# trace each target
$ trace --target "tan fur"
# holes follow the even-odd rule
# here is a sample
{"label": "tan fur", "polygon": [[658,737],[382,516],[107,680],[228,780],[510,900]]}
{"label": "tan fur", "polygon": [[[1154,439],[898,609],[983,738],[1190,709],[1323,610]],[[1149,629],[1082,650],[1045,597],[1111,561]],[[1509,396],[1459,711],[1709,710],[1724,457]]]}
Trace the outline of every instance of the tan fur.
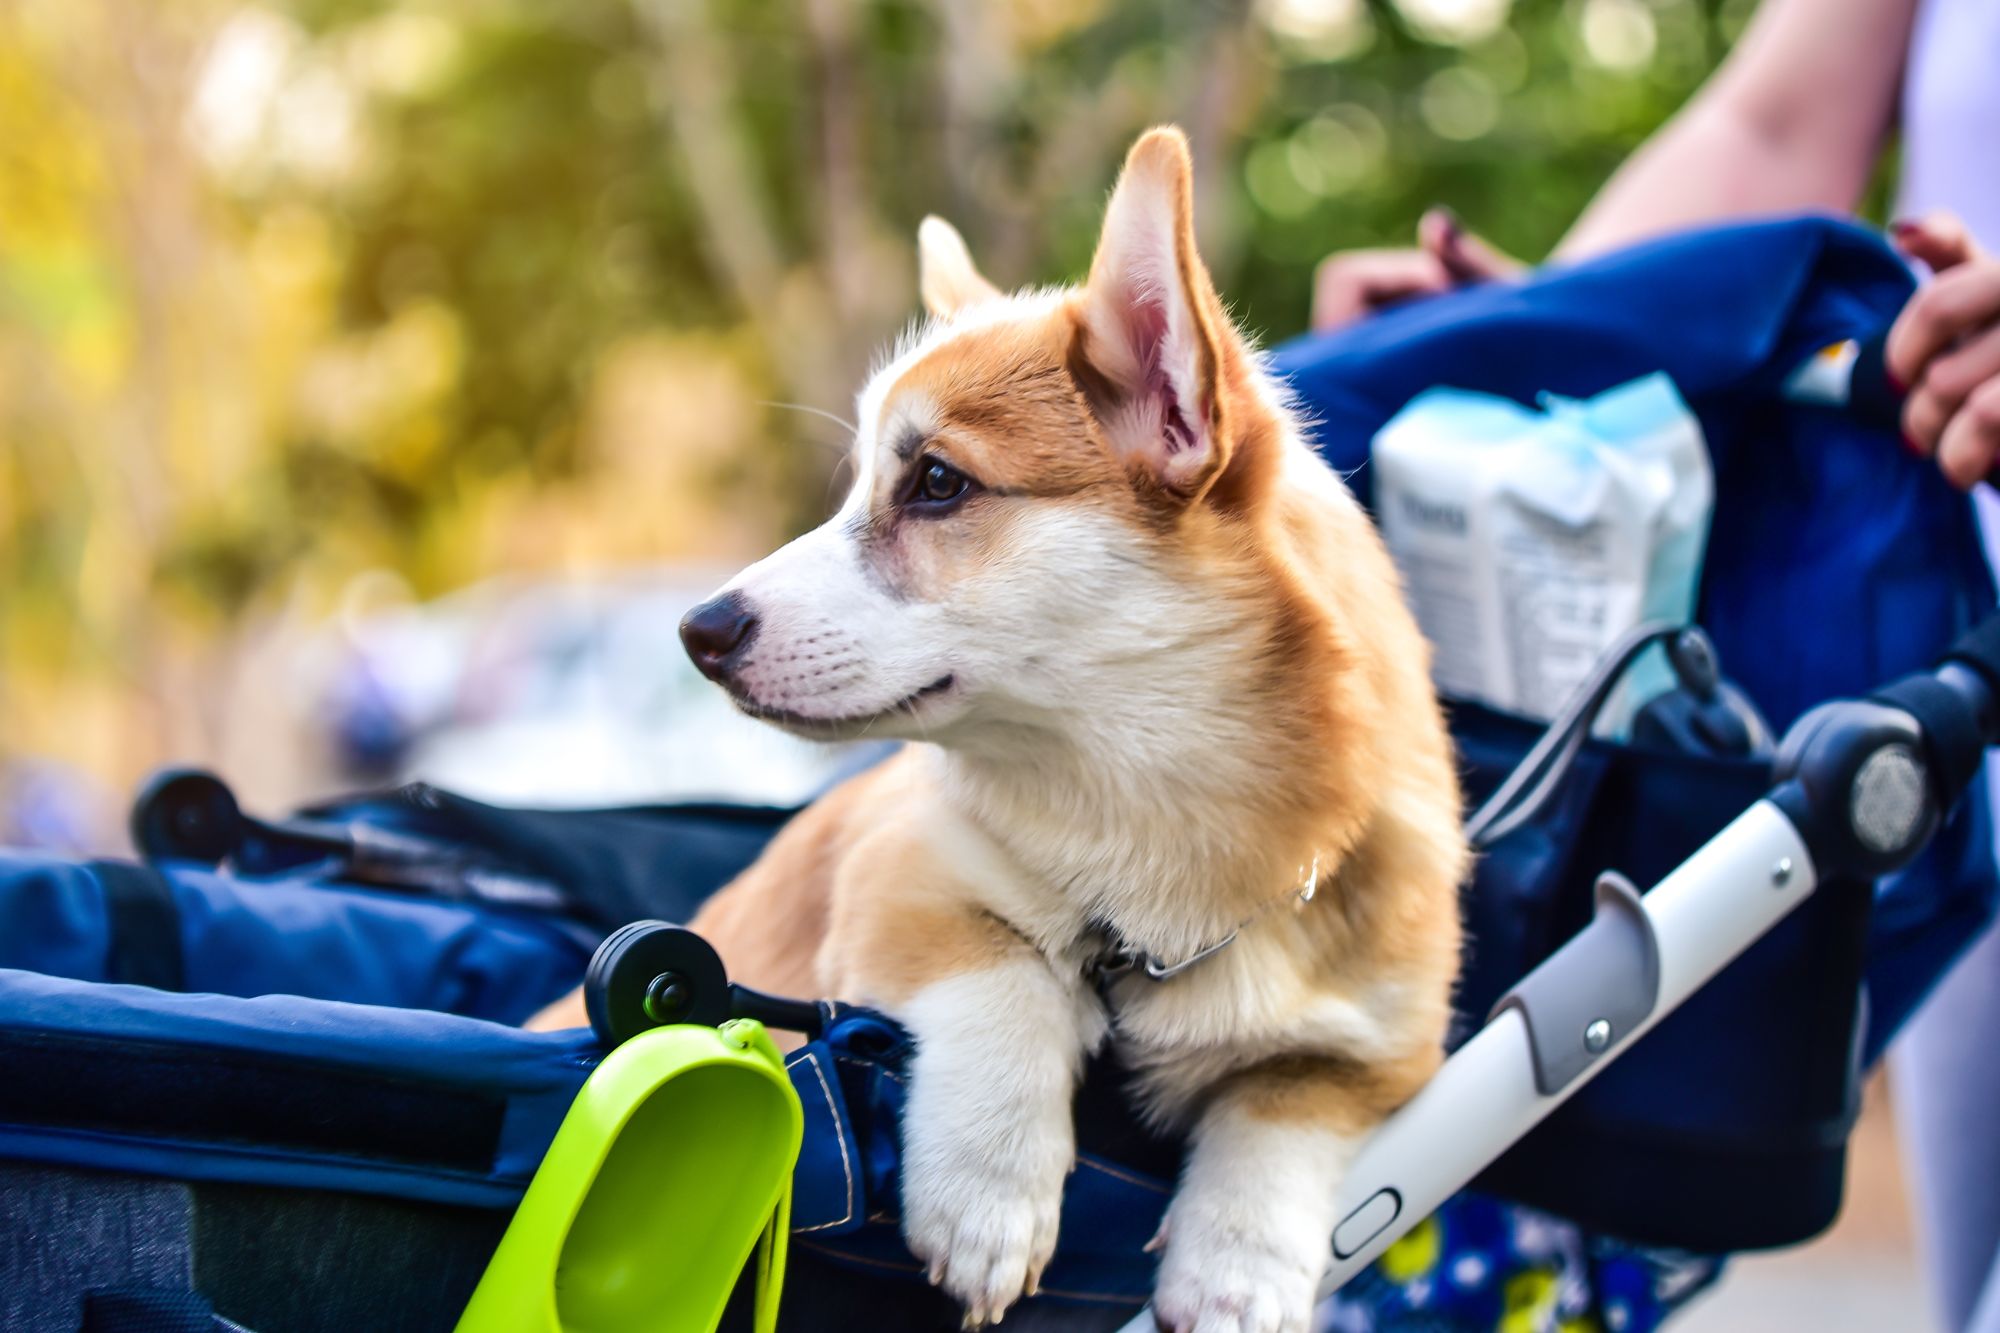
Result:
{"label": "tan fur", "polygon": [[[1234,944],[1165,985],[1126,980],[1113,990],[1110,1019],[1145,1106],[1163,1123],[1191,1124],[1208,1113],[1360,1134],[1408,1098],[1438,1065],[1460,947],[1456,892],[1467,867],[1453,760],[1421,640],[1379,536],[1340,483],[1310,452],[1225,314],[1195,253],[1185,141],[1157,131],[1134,147],[1126,178],[1173,185],[1178,282],[1197,317],[1199,413],[1213,446],[1198,467],[1169,457],[1173,472],[1117,443],[1110,426],[1130,376],[1107,346],[1104,248],[1087,286],[1037,302],[997,296],[957,248],[925,238],[925,295],[935,308],[975,319],[902,368],[864,429],[885,459],[903,422],[922,422],[924,451],[977,478],[987,492],[948,522],[910,520],[895,513],[896,462],[876,463],[862,544],[876,575],[897,595],[940,607],[1012,567],[1023,513],[1089,515],[1126,533],[1127,555],[1186,606],[1186,633],[1171,621],[1133,667],[1178,689],[1175,664],[1186,660],[1185,697],[1169,697],[1151,729],[1143,705],[1095,738],[1084,723],[961,721],[829,794],[797,818],[692,924],[721,950],[733,976],[762,989],[877,1004],[894,1013],[929,987],[1027,959],[1049,968],[1081,1006],[1097,1005],[1081,980],[1103,924],[1163,958],[1184,957],[1247,921]],[[1090,588],[1048,587],[1048,616],[1091,634]],[[1315,859],[1322,888],[1308,904],[1285,901]]]}

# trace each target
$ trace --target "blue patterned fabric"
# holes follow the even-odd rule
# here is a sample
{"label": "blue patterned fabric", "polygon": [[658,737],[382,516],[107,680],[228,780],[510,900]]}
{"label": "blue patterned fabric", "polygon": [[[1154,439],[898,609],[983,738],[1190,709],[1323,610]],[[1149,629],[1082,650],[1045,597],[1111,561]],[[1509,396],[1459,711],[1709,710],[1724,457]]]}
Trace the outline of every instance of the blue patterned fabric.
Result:
{"label": "blue patterned fabric", "polygon": [[1724,1266],[1718,1258],[1652,1252],[1589,1237],[1573,1224],[1477,1194],[1464,1192],[1393,1245],[1375,1265],[1345,1287],[1319,1312],[1321,1333],[1586,1333],[1648,1333],[1719,1277]]}

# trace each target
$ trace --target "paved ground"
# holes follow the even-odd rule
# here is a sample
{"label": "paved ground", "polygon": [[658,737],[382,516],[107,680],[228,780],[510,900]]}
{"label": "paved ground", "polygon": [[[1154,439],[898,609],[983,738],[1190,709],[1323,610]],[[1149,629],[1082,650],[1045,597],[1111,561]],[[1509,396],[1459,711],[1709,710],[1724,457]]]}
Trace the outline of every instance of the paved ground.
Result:
{"label": "paved ground", "polygon": [[1841,1220],[1824,1237],[1796,1249],[1741,1259],[1716,1292],[1705,1298],[1673,1327],[1683,1333],[1910,1333],[1925,1333],[1936,1328],[1921,1285],[1893,1128],[1892,1112],[1880,1078],[1870,1084],[1850,1154],[1848,1192]]}

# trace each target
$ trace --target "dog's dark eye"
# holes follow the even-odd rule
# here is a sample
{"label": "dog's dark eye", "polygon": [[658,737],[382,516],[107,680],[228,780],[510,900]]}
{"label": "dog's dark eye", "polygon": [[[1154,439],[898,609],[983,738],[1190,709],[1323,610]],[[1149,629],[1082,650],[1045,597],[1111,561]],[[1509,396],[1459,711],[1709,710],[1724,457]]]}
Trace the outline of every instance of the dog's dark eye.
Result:
{"label": "dog's dark eye", "polygon": [[971,487],[969,478],[939,459],[928,457],[919,461],[910,495],[911,503],[918,508],[936,511],[950,507],[963,498]]}
{"label": "dog's dark eye", "polygon": [[940,461],[930,460],[924,467],[919,478],[919,496],[926,501],[942,503],[956,498],[966,490],[967,480],[964,476]]}

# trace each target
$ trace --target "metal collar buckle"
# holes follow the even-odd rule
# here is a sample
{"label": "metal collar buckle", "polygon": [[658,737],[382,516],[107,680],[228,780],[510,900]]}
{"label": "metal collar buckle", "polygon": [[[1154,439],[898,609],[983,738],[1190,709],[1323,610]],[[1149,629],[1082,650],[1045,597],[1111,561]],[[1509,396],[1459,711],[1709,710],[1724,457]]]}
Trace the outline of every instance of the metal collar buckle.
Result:
{"label": "metal collar buckle", "polygon": [[1310,866],[1302,871],[1303,882],[1290,893],[1265,903],[1220,939],[1177,962],[1170,963],[1153,954],[1126,946],[1110,948],[1091,965],[1090,974],[1100,991],[1117,981],[1137,972],[1155,983],[1168,981],[1221,952],[1238,938],[1242,930],[1279,903],[1294,902],[1302,905],[1311,901],[1317,890],[1319,875],[1319,858],[1315,855]]}
{"label": "metal collar buckle", "polygon": [[1178,962],[1168,963],[1156,955],[1128,948],[1117,950],[1098,963],[1095,970],[1100,984],[1116,981],[1137,971],[1156,983],[1169,980],[1224,949],[1236,939],[1239,932],[1232,930],[1228,935]]}

